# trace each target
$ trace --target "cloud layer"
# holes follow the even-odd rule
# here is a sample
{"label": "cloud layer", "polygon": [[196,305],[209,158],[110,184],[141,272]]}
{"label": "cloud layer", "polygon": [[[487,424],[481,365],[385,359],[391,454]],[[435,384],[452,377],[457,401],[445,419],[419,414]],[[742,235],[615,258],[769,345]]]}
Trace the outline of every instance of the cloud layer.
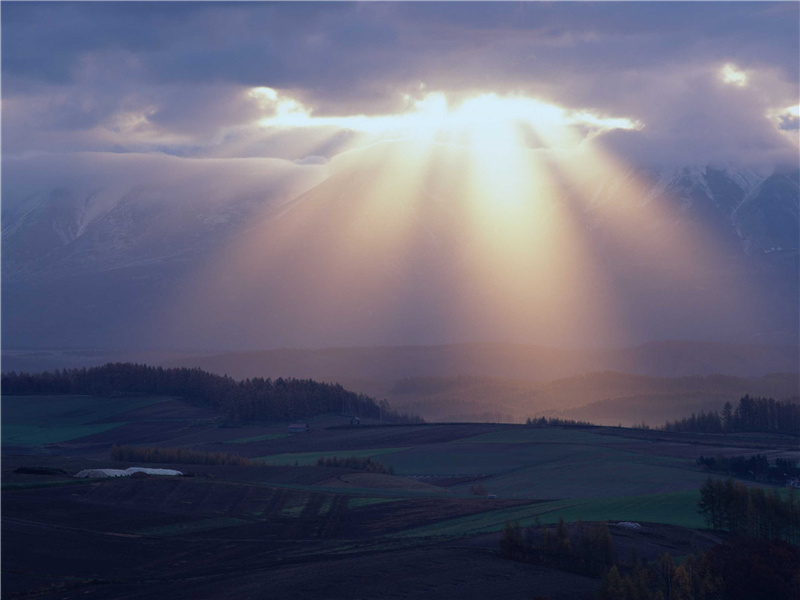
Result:
{"label": "cloud layer", "polygon": [[[409,111],[408,97],[419,98],[432,91],[444,92],[452,103],[482,93],[521,94],[573,110],[632,119],[645,124],[642,130],[605,134],[605,146],[625,158],[656,162],[796,162],[797,118],[786,112],[798,100],[798,58],[800,7],[794,3],[647,3],[11,3],[3,6],[3,149],[6,156],[45,151],[156,151],[193,156],[276,156],[296,160],[309,155],[330,157],[344,146],[348,131],[305,131],[275,143],[274,132],[258,128],[256,122],[270,115],[250,92],[255,87],[272,87],[296,98],[319,116],[385,115]],[[725,73],[741,73],[747,84],[725,79]]]}

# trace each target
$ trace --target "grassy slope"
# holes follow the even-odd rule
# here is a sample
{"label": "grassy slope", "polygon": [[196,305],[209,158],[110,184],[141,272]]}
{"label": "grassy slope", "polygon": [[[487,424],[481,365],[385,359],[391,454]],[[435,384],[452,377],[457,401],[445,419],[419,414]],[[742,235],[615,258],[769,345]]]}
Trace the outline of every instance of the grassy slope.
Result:
{"label": "grassy slope", "polygon": [[[440,444],[426,444],[405,448],[380,448],[350,452],[323,452],[276,455],[265,460],[280,460],[284,464],[313,464],[319,456],[332,455],[378,456],[380,461],[395,468],[399,475],[483,476],[480,480],[489,493],[508,498],[543,499],[547,501],[524,507],[497,511],[492,509],[491,500],[487,500],[487,513],[445,521],[406,532],[402,535],[460,535],[500,530],[507,519],[520,520],[523,525],[532,525],[537,515],[543,523],[554,523],[561,517],[571,522],[580,517],[587,521],[602,520],[627,520],[662,523],[694,528],[704,528],[704,523],[697,511],[698,489],[707,474],[690,469],[690,461],[658,454],[657,450],[646,453],[630,450],[621,445],[633,441],[620,435],[605,435],[600,432],[582,429],[513,427],[497,429],[484,434]],[[465,494],[473,483],[467,482],[448,488]]]}
{"label": "grassy slope", "polygon": [[[273,465],[315,465],[318,457],[372,457],[393,468],[401,476],[479,476],[488,493],[507,498],[527,498],[546,501],[527,507],[496,511],[487,500],[487,513],[469,518],[449,520],[422,529],[418,535],[488,531],[500,528],[507,519],[518,519],[529,525],[538,514],[543,522],[556,521],[560,515],[570,521],[580,516],[585,520],[639,520],[702,528],[703,523],[696,511],[697,490],[707,475],[689,468],[691,461],[657,454],[660,442],[654,441],[647,454],[624,447],[632,440],[621,435],[604,435],[601,430],[532,427],[489,427],[486,433],[449,441],[426,438],[416,446],[401,446],[390,436],[395,429],[365,428],[346,431],[347,440],[384,440],[388,446],[341,450],[342,432],[320,429],[320,435],[331,436],[332,449],[310,452],[282,452],[260,458]],[[75,396],[8,397],[3,399],[3,442],[23,444],[45,444],[79,438],[89,433],[115,427],[117,423],[94,423],[102,419],[123,422],[125,412],[168,399],[159,397],[101,398]],[[299,481],[269,484],[282,489],[335,494],[360,494],[373,498],[424,497],[431,492],[350,487],[345,490],[323,484],[305,485]],[[292,438],[283,433],[266,433],[237,439],[232,431],[233,448],[266,441],[278,441]],[[467,493],[472,481],[441,490],[441,494]]]}
{"label": "grassy slope", "polygon": [[[146,396],[111,398],[87,396],[5,396],[2,400],[2,442],[8,444],[36,445],[63,442],[112,429],[125,423],[123,413],[164,401],[171,398],[156,396]],[[117,416],[121,416],[119,422],[101,423],[95,422]]]}
{"label": "grassy slope", "polygon": [[[609,436],[578,429],[540,429],[520,427],[500,430],[451,443],[432,446],[419,446],[405,450],[399,449],[380,458],[382,462],[393,467],[400,475],[483,476],[482,483],[489,492],[505,497],[544,499],[586,497],[612,497],[697,489],[705,477],[702,473],[690,470],[686,460],[631,451],[616,446],[630,441],[623,437]],[[470,483],[454,488],[466,492]]]}
{"label": "grassy slope", "polygon": [[[579,517],[585,521],[631,521],[654,522],[701,529],[705,524],[696,509],[699,494],[695,491],[673,493],[613,498],[591,498],[554,501],[507,509],[489,511],[475,515],[442,521],[434,524],[402,532],[401,536],[453,536],[470,535],[501,530],[507,521],[519,521],[522,526],[530,526],[536,523],[537,516],[542,524],[554,524],[561,518],[568,522],[575,521]],[[487,507],[492,502],[487,499]]]}

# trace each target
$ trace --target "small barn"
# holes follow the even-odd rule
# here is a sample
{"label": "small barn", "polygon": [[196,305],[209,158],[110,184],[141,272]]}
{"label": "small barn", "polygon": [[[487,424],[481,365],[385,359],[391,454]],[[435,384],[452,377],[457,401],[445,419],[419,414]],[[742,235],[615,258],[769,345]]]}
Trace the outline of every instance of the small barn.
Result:
{"label": "small barn", "polygon": [[350,422],[351,426],[359,426],[361,423],[360,419],[357,417],[353,417]]}
{"label": "small barn", "polygon": [[306,423],[295,423],[289,425],[289,433],[296,433],[305,432],[310,430],[310,426]]}

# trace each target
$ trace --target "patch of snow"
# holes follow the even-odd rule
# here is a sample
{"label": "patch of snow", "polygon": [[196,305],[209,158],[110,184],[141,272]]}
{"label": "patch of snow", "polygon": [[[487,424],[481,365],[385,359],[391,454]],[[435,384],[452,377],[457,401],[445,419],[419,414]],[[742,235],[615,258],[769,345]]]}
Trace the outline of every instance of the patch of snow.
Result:
{"label": "patch of snow", "polygon": [[77,478],[96,478],[119,477],[125,477],[133,475],[135,473],[145,473],[149,475],[170,476],[181,476],[183,472],[171,469],[153,468],[132,467],[123,470],[117,469],[88,469],[80,471],[74,476]]}
{"label": "patch of snow", "polygon": [[619,522],[618,521],[617,526],[630,529],[640,529],[642,525],[636,522]]}

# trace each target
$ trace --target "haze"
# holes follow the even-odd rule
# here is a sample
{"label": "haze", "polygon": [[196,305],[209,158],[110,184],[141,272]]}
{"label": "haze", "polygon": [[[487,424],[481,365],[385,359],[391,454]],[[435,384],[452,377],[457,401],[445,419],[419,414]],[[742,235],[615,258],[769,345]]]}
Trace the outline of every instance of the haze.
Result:
{"label": "haze", "polygon": [[632,345],[657,340],[798,344],[798,4],[794,3],[468,3],[3,3],[3,346],[8,347],[247,349],[482,342],[509,342],[578,348]]}

